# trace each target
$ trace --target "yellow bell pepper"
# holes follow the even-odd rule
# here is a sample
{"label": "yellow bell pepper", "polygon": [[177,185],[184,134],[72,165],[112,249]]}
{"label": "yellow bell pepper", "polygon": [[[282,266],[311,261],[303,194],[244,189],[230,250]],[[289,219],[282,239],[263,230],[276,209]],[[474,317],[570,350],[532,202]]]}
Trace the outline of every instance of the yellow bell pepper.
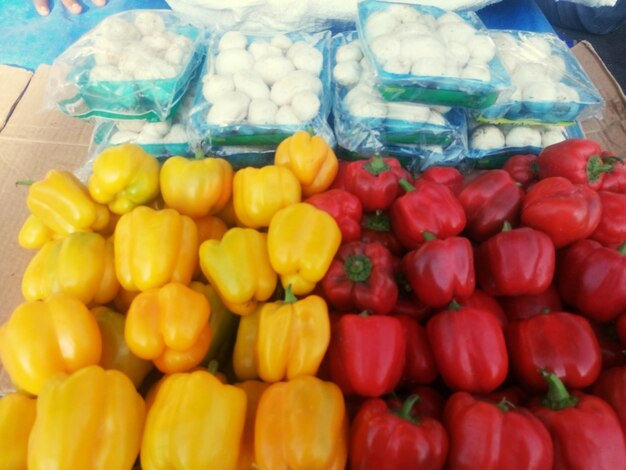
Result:
{"label": "yellow bell pepper", "polygon": [[[198,231],[198,246],[200,246],[204,241],[213,239],[214,240],[220,240],[228,230],[228,228],[223,220],[216,216],[209,215],[194,220]],[[194,272],[193,279],[198,280],[203,280],[204,278],[200,265],[198,263]]]}
{"label": "yellow bell pepper", "polygon": [[128,376],[135,386],[139,387],[148,373],[152,370],[153,366],[152,362],[137,357],[129,348],[125,340],[125,329],[126,317],[123,315],[107,307],[96,307],[91,310],[98,324],[102,340],[102,352],[99,364],[103,369],[113,369],[118,370]]}
{"label": "yellow bell pepper", "polygon": [[211,313],[209,322],[211,330],[211,334],[212,338],[210,347],[204,359],[203,363],[208,363],[214,360],[221,364],[225,364],[230,360],[232,349],[234,344],[240,317],[229,311],[221,300],[213,287],[209,285],[198,282],[191,282],[190,288],[204,295],[209,302]]}
{"label": "yellow bell pepper", "polygon": [[246,394],[247,402],[245,423],[239,460],[237,468],[240,470],[246,470],[259,469],[256,461],[254,445],[255,443],[255,427],[256,415],[260,399],[265,390],[269,387],[269,384],[254,380],[248,380],[234,385],[243,390]]}
{"label": "yellow bell pepper", "polygon": [[117,295],[113,301],[113,305],[115,309],[121,313],[125,314],[128,310],[132,302],[136,296],[140,294],[140,291],[129,291],[125,289],[120,288]]}
{"label": "yellow bell pepper", "polygon": [[145,420],[145,403],[127,376],[116,370],[104,370],[98,366],[89,366],[69,376],[54,377],[44,388],[38,399],[37,414],[29,441],[28,470],[50,469],[131,470],[139,452],[143,427]]}
{"label": "yellow bell pepper", "polygon": [[221,211],[216,214],[220,219],[224,221],[228,228],[239,227],[243,227],[244,225],[237,217],[235,212],[233,198],[231,198]]}
{"label": "yellow bell pepper", "polygon": [[199,254],[202,271],[229,310],[240,315],[247,315],[254,310],[258,301],[264,301],[270,298],[274,291],[277,283],[277,276],[270,264],[267,247],[267,235],[252,229],[235,227],[227,231],[221,241],[213,240],[205,241],[200,247]]}
{"label": "yellow bell pepper", "polygon": [[316,283],[323,278],[331,263],[341,243],[341,233],[335,220],[325,212],[305,203],[299,203],[287,207],[277,212],[271,222],[268,230],[267,241],[270,261],[273,268],[281,277],[282,285],[286,288],[290,286],[292,291],[295,295],[302,295],[310,293],[315,287]]}
{"label": "yellow bell pepper", "polygon": [[176,156],[168,159],[162,166],[160,177],[162,194],[166,205],[177,210],[182,214],[195,218],[217,213],[224,207],[231,197],[233,180],[233,170],[229,162],[221,158],[188,159],[180,156]]}
{"label": "yellow bell pepper", "polygon": [[244,391],[234,386],[222,384],[214,375],[204,370],[190,373],[180,373],[167,376],[159,384],[147,415],[141,450],[141,464],[143,470],[182,470],[211,469],[228,470],[236,468],[240,454],[241,442],[246,415],[246,395]]}
{"label": "yellow bell pepper", "polygon": [[233,186],[233,204],[237,218],[247,227],[254,228],[267,227],[275,213],[282,208],[301,201],[301,190],[300,183],[289,168],[271,165],[260,168],[249,167],[238,170],[235,174]]}
{"label": "yellow bell pepper", "polygon": [[233,364],[235,372],[240,379],[256,378],[255,367],[259,377],[267,382],[275,382],[285,379],[289,380],[301,375],[316,375],[330,342],[330,324],[327,304],[320,296],[312,295],[298,301],[287,288],[284,302],[265,303],[251,315],[243,317],[240,321],[241,342],[238,334]]}
{"label": "yellow bell pepper", "polygon": [[338,386],[331,382],[325,382],[313,376],[300,376],[288,382],[278,382],[269,386],[262,396],[258,405],[255,429],[255,453],[257,462],[261,470],[289,469],[294,470],[344,470],[347,461],[348,425],[343,396]]}
{"label": "yellow bell pepper", "polygon": [[198,255],[197,229],[193,219],[183,216],[173,209],[155,210],[141,205],[129,213],[122,216],[118,222],[114,236],[116,273],[122,287],[131,291],[139,290],[143,291],[162,286],[170,282],[178,282],[189,285],[197,265]]}
{"label": "yellow bell pepper", "polygon": [[29,437],[36,415],[36,401],[34,398],[22,393],[13,393],[0,398],[0,468],[4,470],[22,470],[27,468],[28,446]]}
{"label": "yellow bell pepper", "polygon": [[205,296],[180,283],[171,283],[162,287],[142,292],[132,302],[126,317],[125,338],[129,348],[134,354],[143,359],[152,360],[159,370],[165,373],[186,371],[201,363],[210,346],[211,332],[209,321],[211,312],[209,303]]}
{"label": "yellow bell pepper", "polygon": [[290,169],[301,183],[303,195],[307,197],[325,190],[330,187],[338,172],[338,160],[333,150],[321,136],[312,136],[304,131],[300,131],[280,142],[275,154],[275,165],[284,166]]}
{"label": "yellow bell pepper", "polygon": [[[107,207],[93,201],[86,187],[70,171],[50,170],[45,178],[30,185],[26,202],[31,213],[52,231],[59,235],[63,236],[82,231],[96,231],[106,227],[109,221],[110,213]],[[29,237],[23,234],[24,239]],[[32,221],[28,222],[33,225]]]}
{"label": "yellow bell pepper", "polygon": [[22,248],[29,249],[38,249],[48,242],[60,237],[35,216],[30,214],[20,229],[18,236],[18,243]]}
{"label": "yellow bell pepper", "polygon": [[137,206],[147,204],[156,198],[159,193],[159,163],[157,159],[143,150],[138,144],[124,144],[118,146],[110,147],[99,154],[93,162],[93,170],[88,182],[89,193],[95,201],[101,204],[107,204],[112,213],[121,214],[128,213]]}
{"label": "yellow bell pepper", "polygon": [[101,356],[101,337],[96,320],[86,306],[78,300],[65,294],[55,294],[43,301],[24,302],[15,309],[7,322],[0,327],[0,359],[15,386],[37,396],[47,380],[59,372],[71,373],[89,365],[98,364]]}
{"label": "yellow bell pepper", "polygon": [[106,304],[115,298],[119,289],[119,285],[115,273],[113,239],[108,240],[96,233],[78,232],[61,239],[49,242],[32,258],[25,271],[22,280],[22,292],[26,300],[38,300],[46,298],[55,293],[63,292],[77,298],[85,304]]}

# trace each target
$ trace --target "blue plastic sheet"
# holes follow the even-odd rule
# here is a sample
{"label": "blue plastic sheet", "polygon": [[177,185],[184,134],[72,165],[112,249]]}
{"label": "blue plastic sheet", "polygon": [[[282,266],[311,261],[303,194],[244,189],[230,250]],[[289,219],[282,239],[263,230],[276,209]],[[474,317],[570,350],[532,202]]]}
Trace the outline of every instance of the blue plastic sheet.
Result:
{"label": "blue plastic sheet", "polygon": [[122,11],[134,9],[170,9],[164,0],[109,0],[108,4],[102,7],[94,6],[90,0],[82,1],[83,13],[79,15],[71,14],[65,9],[60,0],[50,0],[51,12],[49,16],[42,17],[36,12],[31,0],[0,0],[0,64],[12,65],[34,70],[41,64],[51,64],[54,59],[81,36],[99,23],[103,18]]}

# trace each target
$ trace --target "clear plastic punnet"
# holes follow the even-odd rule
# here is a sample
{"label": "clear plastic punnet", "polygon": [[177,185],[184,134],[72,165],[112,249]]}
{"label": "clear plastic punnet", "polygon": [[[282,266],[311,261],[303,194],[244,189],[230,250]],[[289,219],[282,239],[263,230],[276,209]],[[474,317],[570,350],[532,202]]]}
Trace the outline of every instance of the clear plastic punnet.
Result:
{"label": "clear plastic punnet", "polygon": [[140,119],[153,122],[168,120],[174,115],[178,106],[202,60],[203,35],[200,30],[182,20],[169,10],[132,10],[119,13],[107,18],[72,45],[53,62],[48,82],[48,94],[57,106],[66,114],[80,118],[103,118],[121,120]]}
{"label": "clear plastic punnet", "polygon": [[600,111],[604,100],[566,44],[553,34],[503,30],[491,31],[500,57],[512,80],[513,86],[511,92],[501,95],[494,105],[477,113],[477,120],[499,123],[513,122],[531,124],[571,124],[577,120],[586,118]]}
{"label": "clear plastic punnet", "polygon": [[580,138],[584,137],[582,130],[578,124],[567,126],[557,126],[553,125],[537,126],[506,124],[498,125],[471,121],[468,142],[469,147],[468,158],[473,159],[481,159],[489,157],[503,157],[518,154],[538,154],[543,148],[570,138]]}
{"label": "clear plastic punnet", "polygon": [[474,12],[455,12],[443,10],[435,7],[375,0],[361,0],[358,4],[358,15],[357,30],[363,43],[365,55],[373,66],[379,90],[386,101],[408,101],[435,105],[482,109],[495,103],[499,95],[511,88],[510,78],[496,53],[496,47],[485,26]]}
{"label": "clear plastic punnet", "polygon": [[[256,33],[252,35],[237,31],[230,31],[223,34],[212,36],[209,42],[207,57],[196,89],[191,119],[194,132],[200,136],[204,147],[211,151],[217,151],[226,147],[275,147],[288,136],[299,130],[305,130],[324,137],[329,144],[334,145],[334,136],[328,122],[332,101],[330,89],[330,32],[309,33]],[[232,150],[220,150],[230,154]]]}
{"label": "clear plastic punnet", "polygon": [[406,145],[413,146],[436,146],[445,148],[458,141],[457,136],[467,134],[465,113],[457,108],[431,107],[427,105],[409,102],[386,102],[376,87],[372,69],[364,55],[356,31],[336,34],[332,39],[333,109],[336,137],[339,146],[354,152],[368,152],[390,147]]}

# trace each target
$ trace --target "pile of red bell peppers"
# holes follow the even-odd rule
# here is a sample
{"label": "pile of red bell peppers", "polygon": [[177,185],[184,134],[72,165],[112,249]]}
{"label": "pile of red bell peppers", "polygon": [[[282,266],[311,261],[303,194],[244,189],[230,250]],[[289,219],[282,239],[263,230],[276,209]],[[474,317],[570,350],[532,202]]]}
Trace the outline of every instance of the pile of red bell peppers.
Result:
{"label": "pile of red bell peppers", "polygon": [[589,140],[573,139],[545,148],[540,155],[520,155],[510,158],[502,168],[462,173],[453,168],[435,167],[413,177],[392,158],[375,157],[369,160],[344,163],[332,189],[306,201],[334,216],[342,232],[343,244],[318,289],[332,310],[332,336],[321,374],[341,386],[351,410],[349,466],[354,469],[545,469],[626,470],[626,360],[622,350],[626,348],[626,165]]}

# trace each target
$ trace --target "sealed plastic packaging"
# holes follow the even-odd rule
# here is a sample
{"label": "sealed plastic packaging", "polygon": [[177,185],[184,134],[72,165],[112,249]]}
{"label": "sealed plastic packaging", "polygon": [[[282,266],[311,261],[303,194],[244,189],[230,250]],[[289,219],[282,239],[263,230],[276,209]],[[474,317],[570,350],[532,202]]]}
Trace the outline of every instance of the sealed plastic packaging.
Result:
{"label": "sealed plastic packaging", "polygon": [[164,10],[131,10],[108,17],[72,45],[54,61],[50,72],[48,93],[63,113],[80,118],[141,119],[153,122],[170,119],[175,112],[194,74],[202,61],[202,33],[170,11]]}
{"label": "sealed plastic packaging", "polygon": [[510,93],[502,94],[494,105],[477,113],[478,120],[500,123],[512,122],[570,124],[579,119],[585,119],[600,109],[603,103],[602,97],[566,44],[553,34],[503,30],[491,32],[499,54],[512,79],[513,87]]}
{"label": "sealed plastic packaging", "polygon": [[384,147],[401,145],[436,146],[446,147],[452,144],[458,134],[467,133],[465,115],[460,109],[436,108],[409,102],[386,102],[375,86],[373,71],[367,59],[363,57],[362,46],[355,31],[334,35],[332,42],[333,98],[333,111],[335,122],[335,133],[339,145],[351,151],[360,152],[377,150]]}
{"label": "sealed plastic packaging", "polygon": [[570,138],[583,138],[583,132],[578,124],[567,126],[555,126],[551,125],[541,126],[533,126],[506,124],[500,125],[480,123],[473,121],[470,125],[470,132],[468,141],[469,145],[468,158],[475,159],[506,157],[517,154],[538,154],[543,148]]}
{"label": "sealed plastic packaging", "polygon": [[474,12],[455,13],[434,7],[376,0],[361,0],[358,5],[358,16],[357,29],[364,46],[365,55],[374,67],[378,88],[386,101],[408,101],[436,105],[481,109],[494,104],[500,94],[511,88],[510,78],[496,53],[495,45],[484,25]]}
{"label": "sealed plastic packaging", "polygon": [[332,145],[334,141],[334,136],[328,122],[331,105],[329,52],[330,46],[330,32],[312,34],[300,33],[247,35],[238,31],[230,31],[221,35],[215,35],[210,39],[207,56],[195,94],[191,120],[195,132],[201,137],[204,147],[210,151],[217,151],[225,147],[236,146],[273,148],[288,136],[299,130],[305,130],[322,136]]}

